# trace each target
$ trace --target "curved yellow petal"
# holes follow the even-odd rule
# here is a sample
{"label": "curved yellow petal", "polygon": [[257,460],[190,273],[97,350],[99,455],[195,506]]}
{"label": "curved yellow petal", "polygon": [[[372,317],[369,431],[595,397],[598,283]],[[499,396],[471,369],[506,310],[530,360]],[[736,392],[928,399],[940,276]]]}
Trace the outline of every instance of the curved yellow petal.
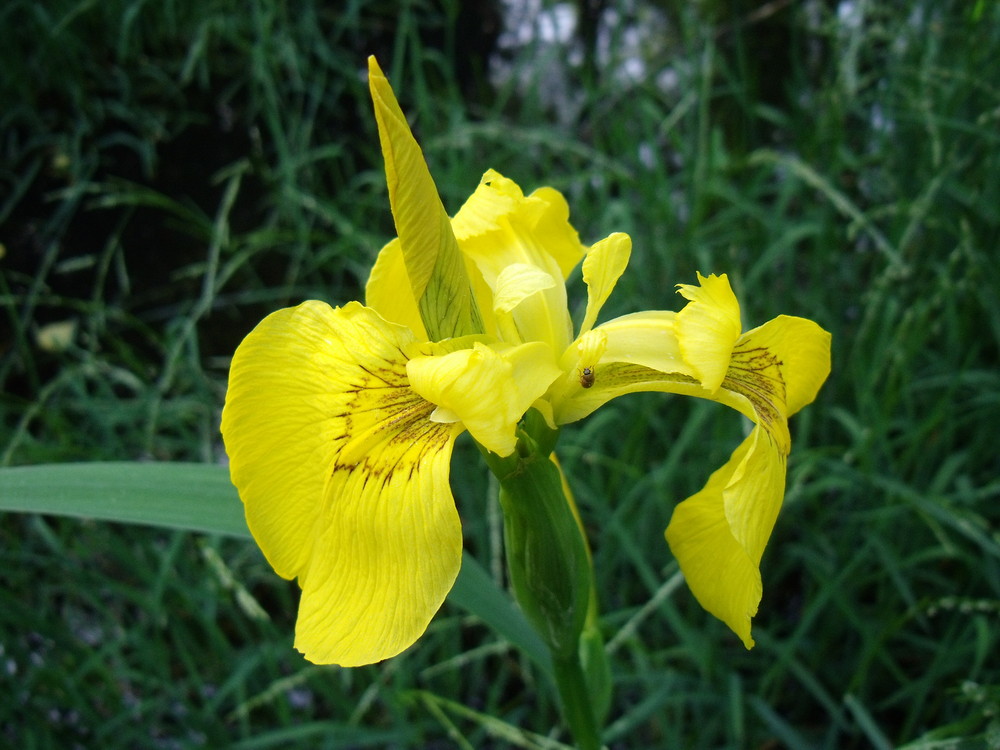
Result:
{"label": "curved yellow petal", "polygon": [[[621,316],[582,334],[563,354],[559,363],[565,375],[550,391],[556,422],[562,424],[580,419],[616,396],[642,391],[662,391],[715,400],[735,409],[766,429],[783,454],[791,448],[786,418],[812,400],[830,371],[830,335],[811,320],[784,315],[739,336],[739,307],[725,277],[700,277],[702,286],[681,286],[681,293],[692,301],[680,312],[650,311]],[[600,358],[594,359],[592,341],[596,335],[601,337]],[[580,383],[579,374],[584,367],[590,371],[587,384]]]}
{"label": "curved yellow petal", "polygon": [[[377,311],[385,320],[409,327],[420,341],[426,341],[430,338],[426,332],[417,303],[414,297],[404,261],[400,242],[397,237],[385,245],[380,251],[367,280],[365,289],[366,305]],[[471,260],[463,257],[468,277],[478,304],[478,308],[485,332],[495,338],[499,334],[492,307],[492,292]]]}
{"label": "curved yellow petal", "polygon": [[720,399],[743,413],[766,430],[775,443],[778,450],[787,456],[791,441],[787,423],[786,395],[787,391],[787,373],[782,362],[774,352],[760,345],[753,339],[743,337],[733,350],[730,364],[719,393],[732,399]]}
{"label": "curved yellow petal", "polygon": [[699,286],[691,285],[678,285],[678,292],[690,302],[677,314],[676,330],[681,352],[685,361],[693,367],[701,384],[711,392],[717,390],[726,374],[732,348],[741,335],[740,308],[726,275],[704,277],[698,273]]}
{"label": "curved yellow petal", "polygon": [[410,285],[427,332],[436,340],[484,331],[483,325],[452,227],[422,153],[410,129],[387,80],[373,57],[368,57],[369,85],[374,107],[385,166],[390,202]]}
{"label": "curved yellow petal", "polygon": [[462,532],[448,482],[450,457],[460,426],[435,423],[428,418],[435,407],[413,391],[406,377],[407,352],[414,346],[413,333],[355,302],[337,310],[317,301],[272,313],[249,334],[234,355],[222,426],[233,481],[244,503],[249,528],[275,571],[286,578],[298,577],[302,589],[295,645],[310,661],[350,666],[371,663],[393,656],[412,644],[423,632],[453,584],[461,563]]}
{"label": "curved yellow petal", "polygon": [[461,423],[480,444],[503,457],[514,451],[516,425],[534,401],[540,397],[559,374],[547,346],[538,341],[497,351],[477,341],[471,349],[465,349],[438,356],[415,357],[407,363],[407,374],[414,390],[437,407],[432,418],[438,421]]}
{"label": "curved yellow petal", "polygon": [[785,387],[784,399],[786,416],[790,416],[813,401],[831,371],[831,335],[812,320],[791,316],[782,315],[742,335],[736,349],[767,350],[779,362]]}
{"label": "curved yellow petal", "polygon": [[605,336],[606,344],[602,353],[602,360],[606,362],[625,362],[667,372],[681,372],[694,376],[696,372],[683,359],[675,329],[677,314],[671,311],[644,311],[624,315],[602,324],[592,331]]}
{"label": "curved yellow petal", "polygon": [[[478,188],[453,218],[453,226],[463,253],[474,262],[489,288],[496,294],[501,273],[507,268],[516,264],[535,267],[554,279],[564,279],[569,270],[583,257],[584,249],[568,219],[568,209],[563,198],[556,191],[542,188],[526,198],[514,182],[491,170],[485,174]],[[558,353],[572,341],[572,325],[567,306],[565,284],[557,283],[523,300],[512,313],[518,338],[508,342],[545,341]]]}
{"label": "curved yellow petal", "polygon": [[[556,423],[563,424],[583,418],[608,401],[624,394],[647,390],[663,390],[707,397],[712,395],[698,384],[694,369],[684,361],[675,332],[676,313],[669,311],[647,311],[621,316],[585,332],[564,352],[560,362],[564,377],[551,391]],[[585,368],[591,377],[581,378]]]}
{"label": "curved yellow petal", "polygon": [[554,259],[561,271],[564,282],[584,256],[586,249],[580,242],[578,234],[569,222],[570,209],[563,195],[555,189],[550,187],[536,188],[526,199],[540,207],[532,229],[547,254]]}
{"label": "curved yellow petal", "polygon": [[430,340],[422,321],[403,258],[401,242],[396,238],[385,245],[379,253],[370,273],[365,290],[365,301],[367,306],[377,311],[385,320],[406,326],[422,341]]}
{"label": "curved yellow petal", "polygon": [[631,250],[631,238],[625,233],[615,233],[593,245],[589,250],[584,260],[582,270],[583,278],[588,290],[588,301],[584,319],[579,332],[583,334],[592,328],[602,307],[627,266]]}
{"label": "curved yellow petal", "polygon": [[692,592],[705,609],[726,623],[741,639],[748,649],[755,645],[751,635],[751,618],[756,614],[762,594],[762,587],[759,563],[781,506],[785,480],[785,459],[759,427],[754,429],[723,467],[714,472],[704,489],[677,505],[665,534],[668,543],[679,563]]}
{"label": "curved yellow petal", "polygon": [[[532,336],[537,334],[537,327],[523,330],[518,326],[525,321],[538,322],[539,318],[531,313],[546,307],[545,294],[556,287],[563,287],[551,274],[535,266],[522,263],[514,263],[502,269],[495,279],[493,294],[493,314],[494,324],[501,340],[512,343],[532,340]],[[516,309],[527,301],[529,314],[513,313]]]}
{"label": "curved yellow petal", "polygon": [[582,366],[564,373],[550,392],[556,425],[564,425],[584,418],[614,398],[633,393],[653,391],[663,392],[721,401],[721,397],[715,396],[701,386],[693,377],[677,372],[665,372],[625,362],[613,361],[599,364],[591,369],[592,379],[588,387],[582,377]]}
{"label": "curved yellow petal", "polygon": [[[553,390],[555,418],[561,424],[582,418],[616,396],[642,391],[663,391],[718,400],[742,411],[753,418],[753,410],[746,401],[720,388],[731,365],[733,347],[740,335],[739,306],[725,276],[699,276],[700,286],[679,284],[679,292],[690,301],[680,312],[648,311],[621,316],[584,333],[564,354],[560,362],[566,375],[561,386]],[[606,337],[606,345],[596,368],[592,385],[586,389],[574,388],[573,372],[581,366],[577,353],[590,333],[599,333]]]}
{"label": "curved yellow petal", "polygon": [[552,276],[536,266],[523,263],[514,263],[503,268],[497,276],[494,296],[493,307],[495,312],[509,313],[529,297],[537,293],[553,288],[559,283]]}
{"label": "curved yellow petal", "polygon": [[586,248],[580,243],[577,231],[569,224],[569,207],[564,197],[557,190],[547,187],[538,188],[527,197],[516,183],[490,168],[482,177],[478,188],[453,218],[453,229],[464,250],[466,241],[476,245],[482,236],[493,234],[511,217],[515,217],[520,225],[538,238],[538,242],[524,246],[516,245],[496,247],[498,254],[510,258],[510,262],[532,262],[535,253],[544,254],[554,260],[564,281],[585,256]]}

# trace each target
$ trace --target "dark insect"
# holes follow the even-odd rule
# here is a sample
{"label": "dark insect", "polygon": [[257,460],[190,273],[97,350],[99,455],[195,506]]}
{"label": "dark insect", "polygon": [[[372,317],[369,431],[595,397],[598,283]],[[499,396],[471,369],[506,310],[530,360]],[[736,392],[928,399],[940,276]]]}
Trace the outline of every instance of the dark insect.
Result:
{"label": "dark insect", "polygon": [[595,381],[595,375],[593,367],[586,367],[582,369],[580,376],[580,385],[584,388],[588,388],[592,387]]}

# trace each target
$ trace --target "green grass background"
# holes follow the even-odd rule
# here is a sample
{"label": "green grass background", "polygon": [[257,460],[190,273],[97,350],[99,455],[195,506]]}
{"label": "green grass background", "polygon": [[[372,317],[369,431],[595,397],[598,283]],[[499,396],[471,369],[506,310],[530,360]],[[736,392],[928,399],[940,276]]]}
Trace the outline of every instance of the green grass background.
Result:
{"label": "green grass background", "polygon": [[[749,328],[781,313],[811,317],[833,333],[833,372],[817,402],[795,418],[786,503],[763,562],[765,591],[750,653],[689,596],[661,535],[673,507],[723,462],[742,435],[739,417],[713,404],[648,394],[623,399],[563,433],[560,450],[590,532],[616,692],[605,739],[610,748],[1000,748],[1000,176],[1000,5],[992,1],[635,3],[585,19],[565,46],[535,40],[507,47],[496,2],[349,2],[8,0],[0,11],[0,465],[102,460],[225,460],[217,429],[229,357],[242,336],[267,312],[309,297],[340,303],[357,298],[377,249],[394,234],[363,70],[367,54],[377,54],[412,122],[449,210],[455,211],[490,166],[527,188],[549,184],[565,192],[585,243],[622,230],[634,238],[633,260],[604,314],[680,306],[672,285],[692,282],[696,271],[730,274]],[[237,540],[85,521],[9,514],[0,516],[0,745],[22,748],[507,748],[566,742],[551,693],[537,670],[477,621],[447,603],[417,647],[382,665],[350,670],[308,665],[291,648],[297,589],[275,577],[253,545]],[[474,449],[461,442],[453,479],[471,553],[499,575],[498,511]],[[624,57],[642,59],[642,68],[623,74]],[[582,283],[573,279],[577,313],[582,310]]]}

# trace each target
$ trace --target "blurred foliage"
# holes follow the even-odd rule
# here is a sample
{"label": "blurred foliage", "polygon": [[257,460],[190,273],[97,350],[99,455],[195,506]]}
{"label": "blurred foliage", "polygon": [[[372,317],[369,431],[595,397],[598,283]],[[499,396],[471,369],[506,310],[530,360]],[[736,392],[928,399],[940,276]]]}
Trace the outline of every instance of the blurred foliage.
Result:
{"label": "blurred foliage", "polygon": [[[616,688],[608,747],[786,748],[996,747],[1000,681],[1000,486],[996,457],[1000,408],[1000,181],[1000,79],[992,72],[1000,49],[1000,5],[987,2],[601,2],[518,4],[437,0],[272,3],[9,0],[0,11],[0,463],[112,459],[224,460],[217,429],[229,356],[242,336],[269,310],[313,296],[338,303],[358,297],[375,252],[393,233],[363,70],[367,54],[377,54],[413,123],[449,210],[455,211],[490,166],[530,189],[546,183],[564,191],[585,242],[622,230],[633,235],[634,256],[604,315],[679,305],[672,288],[700,271],[730,274],[748,328],[782,312],[813,318],[834,333],[834,374],[815,404],[796,417],[786,504],[764,562],[765,592],[751,653],[692,601],[661,537],[673,504],[698,488],[736,445],[740,420],[720,408],[647,394],[631,397],[564,431],[561,450],[592,540]],[[19,747],[541,747],[558,714],[531,665],[447,605],[414,650],[383,665],[353,671],[311,667],[290,649],[296,588],[275,578],[254,548],[236,541],[61,520],[7,516],[0,519],[0,690],[0,742]],[[454,481],[470,549],[484,564],[498,566],[497,511],[470,445],[459,444]]]}

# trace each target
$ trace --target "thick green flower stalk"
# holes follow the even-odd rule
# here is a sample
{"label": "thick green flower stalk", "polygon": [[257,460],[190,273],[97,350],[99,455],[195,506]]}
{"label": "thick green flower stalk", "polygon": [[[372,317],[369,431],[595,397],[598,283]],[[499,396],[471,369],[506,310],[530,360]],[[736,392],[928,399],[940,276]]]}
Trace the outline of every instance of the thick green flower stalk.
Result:
{"label": "thick green flower stalk", "polygon": [[[275,570],[303,588],[294,644],[310,661],[350,666],[373,663],[400,653],[419,639],[455,581],[461,560],[462,534],[448,480],[452,448],[459,433],[470,432],[499,480],[514,594],[561,664],[578,677],[581,635],[592,658],[597,630],[590,559],[564,479],[551,455],[560,426],[583,418],[616,396],[641,391],[677,393],[721,402],[744,414],[755,427],[701,491],[677,505],[665,535],[697,599],[751,647],[751,621],[761,598],[760,559],[781,505],[790,443],[787,418],[813,400],[829,372],[830,335],[810,320],[782,316],[744,333],[738,303],[725,275],[698,276],[697,284],[678,286],[687,303],[681,310],[636,312],[598,324],[601,309],[628,264],[632,241],[618,232],[588,247],[579,241],[562,194],[545,186],[526,196],[516,183],[491,170],[453,218],[446,215],[427,165],[384,76],[371,58],[370,82],[398,238],[381,249],[366,286],[366,302],[334,307],[314,300],[271,314],[248,335],[234,355],[222,426],[232,477],[244,503],[249,528]],[[584,319],[575,330],[568,309],[565,280],[580,263],[588,295]],[[569,715],[576,697],[562,692]]]}

